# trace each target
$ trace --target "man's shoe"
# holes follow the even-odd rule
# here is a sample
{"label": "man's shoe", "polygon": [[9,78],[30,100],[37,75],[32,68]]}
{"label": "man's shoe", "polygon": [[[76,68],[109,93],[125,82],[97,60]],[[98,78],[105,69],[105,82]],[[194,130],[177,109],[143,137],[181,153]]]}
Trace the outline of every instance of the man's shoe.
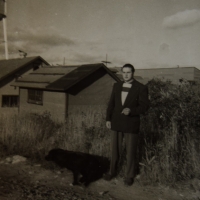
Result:
{"label": "man's shoe", "polygon": [[114,175],[112,175],[108,173],[103,176],[104,180],[110,181],[110,180],[114,178]]}
{"label": "man's shoe", "polygon": [[127,186],[131,186],[132,185],[134,181],[133,178],[128,178],[124,180],[124,184]]}

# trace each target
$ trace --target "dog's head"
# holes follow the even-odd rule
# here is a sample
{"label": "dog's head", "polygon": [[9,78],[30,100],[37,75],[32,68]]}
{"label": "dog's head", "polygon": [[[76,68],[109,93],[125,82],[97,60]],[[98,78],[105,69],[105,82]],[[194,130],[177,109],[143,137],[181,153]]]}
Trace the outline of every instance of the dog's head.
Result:
{"label": "dog's head", "polygon": [[63,152],[66,152],[62,149],[53,149],[49,151],[48,155],[45,156],[45,159],[48,161],[55,161],[57,159],[58,155],[63,154]]}

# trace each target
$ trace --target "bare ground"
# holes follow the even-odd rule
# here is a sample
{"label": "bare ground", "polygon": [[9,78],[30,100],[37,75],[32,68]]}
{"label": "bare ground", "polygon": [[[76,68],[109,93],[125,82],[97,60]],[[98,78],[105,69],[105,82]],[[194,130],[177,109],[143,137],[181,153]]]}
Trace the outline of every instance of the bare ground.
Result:
{"label": "bare ground", "polygon": [[175,188],[171,188],[162,186],[146,186],[138,178],[132,186],[127,187],[123,185],[123,181],[120,177],[108,182],[102,179],[101,179],[93,183],[86,188],[78,186],[70,186],[72,179],[72,173],[66,169],[57,169],[51,170],[43,165],[26,161],[13,164],[4,162],[0,163],[0,200],[39,200],[83,200],[87,199],[96,200],[106,199],[111,200],[182,200],[193,200],[200,199],[200,180],[195,179],[190,182],[180,184],[180,185]]}

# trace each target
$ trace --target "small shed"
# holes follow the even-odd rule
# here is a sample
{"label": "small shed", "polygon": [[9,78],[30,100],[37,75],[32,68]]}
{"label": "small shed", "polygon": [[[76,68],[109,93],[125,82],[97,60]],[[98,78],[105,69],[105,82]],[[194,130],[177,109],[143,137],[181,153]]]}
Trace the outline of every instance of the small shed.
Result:
{"label": "small shed", "polygon": [[39,56],[35,56],[37,57],[30,57],[13,59],[5,60],[0,60],[0,112],[1,114],[16,113],[18,112],[19,98],[19,89],[15,87],[11,87],[10,85],[18,78],[26,74],[36,70],[42,66],[47,65],[49,65],[49,63]]}
{"label": "small shed", "polygon": [[28,112],[41,114],[47,111],[51,113],[52,118],[60,122],[65,122],[66,117],[70,117],[70,114],[77,110],[84,112],[87,110],[88,106],[92,107],[94,110],[98,106],[106,106],[111,95],[112,87],[115,82],[120,81],[120,79],[113,73],[102,63],[95,64],[88,64],[77,66],[45,66],[25,76],[16,80],[12,86],[19,87],[20,91],[19,110],[20,113]]}

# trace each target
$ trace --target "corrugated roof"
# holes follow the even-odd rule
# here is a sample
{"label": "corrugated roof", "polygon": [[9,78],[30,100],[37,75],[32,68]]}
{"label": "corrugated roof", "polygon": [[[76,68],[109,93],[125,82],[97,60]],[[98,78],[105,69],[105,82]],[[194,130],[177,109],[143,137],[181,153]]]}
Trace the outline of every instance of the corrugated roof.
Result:
{"label": "corrugated roof", "polygon": [[[101,64],[92,64],[77,66],[46,66],[39,69],[15,81],[14,86],[16,86],[28,88],[42,88],[48,90],[64,91],[75,85],[79,83],[89,76],[91,76],[95,73],[101,74],[102,75],[107,73],[111,76],[117,81],[121,80],[111,72],[104,64],[100,63]],[[99,77],[97,76],[95,75],[95,77]],[[97,70],[102,70],[100,71]]]}
{"label": "corrugated roof", "polygon": [[0,80],[1,80],[16,72],[29,64],[34,61],[38,59],[42,60],[44,63],[49,65],[44,59],[39,56],[35,57],[30,57],[14,59],[4,60],[0,60]]}
{"label": "corrugated roof", "polygon": [[60,75],[56,75],[48,74],[49,75],[34,74],[30,73],[32,74],[25,75],[24,77],[20,78],[17,79],[17,82],[22,82],[37,83],[50,83],[55,81],[63,76],[63,73],[62,75],[58,74]]}
{"label": "corrugated roof", "polygon": [[24,87],[28,87],[32,88],[37,87],[45,89],[49,84],[61,78],[65,75],[67,74],[78,67],[79,66],[44,66],[32,72],[27,75],[21,77],[17,79],[13,85],[16,86]]}
{"label": "corrugated roof", "polygon": [[36,70],[30,74],[36,74],[51,75],[64,75],[70,72],[80,66],[80,65],[78,66],[45,66],[37,70]]}

